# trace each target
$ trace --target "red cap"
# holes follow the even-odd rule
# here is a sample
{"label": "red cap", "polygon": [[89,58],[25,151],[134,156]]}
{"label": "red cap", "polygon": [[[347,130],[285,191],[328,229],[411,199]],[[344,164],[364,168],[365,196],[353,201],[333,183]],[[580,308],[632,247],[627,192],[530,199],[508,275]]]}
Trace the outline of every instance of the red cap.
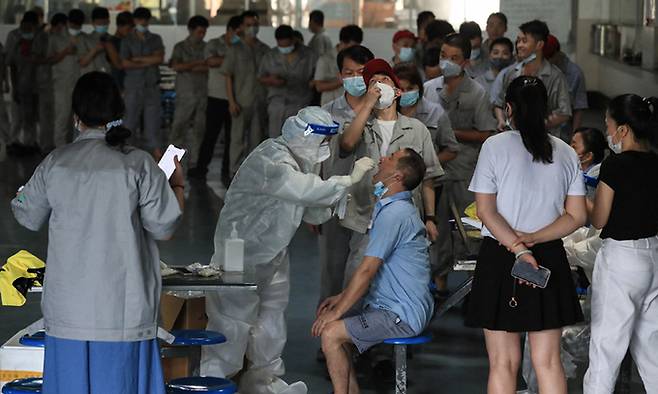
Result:
{"label": "red cap", "polygon": [[363,72],[363,78],[366,86],[369,86],[371,78],[376,74],[381,74],[389,76],[393,81],[396,87],[398,88],[400,87],[400,83],[398,78],[389,64],[386,60],[380,58],[376,58],[367,62],[364,67]]}
{"label": "red cap", "polygon": [[557,52],[560,50],[560,44],[558,40],[554,35],[550,34],[549,35],[547,41],[544,46],[543,49],[543,54],[545,58],[551,58]]}
{"label": "red cap", "polygon": [[406,38],[410,38],[416,40],[416,37],[413,32],[410,31],[405,29],[406,30],[400,30],[395,33],[393,37],[393,43],[396,43],[398,40]]}

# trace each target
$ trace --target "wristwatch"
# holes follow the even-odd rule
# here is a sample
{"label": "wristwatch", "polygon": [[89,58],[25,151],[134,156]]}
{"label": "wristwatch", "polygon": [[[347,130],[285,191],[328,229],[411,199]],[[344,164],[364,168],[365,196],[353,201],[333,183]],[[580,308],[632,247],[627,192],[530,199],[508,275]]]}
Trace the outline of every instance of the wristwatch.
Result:
{"label": "wristwatch", "polygon": [[425,222],[429,221],[433,221],[431,222],[436,223],[436,216],[434,215],[425,215],[424,217],[425,221],[424,219]]}

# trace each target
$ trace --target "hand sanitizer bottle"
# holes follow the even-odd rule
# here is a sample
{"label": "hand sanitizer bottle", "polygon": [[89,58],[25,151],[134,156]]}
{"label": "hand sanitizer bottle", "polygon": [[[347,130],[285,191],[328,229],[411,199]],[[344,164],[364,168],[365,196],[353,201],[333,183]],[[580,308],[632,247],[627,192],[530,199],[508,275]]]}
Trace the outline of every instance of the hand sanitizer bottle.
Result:
{"label": "hand sanitizer bottle", "polygon": [[228,272],[244,272],[244,240],[238,237],[238,233],[236,228],[237,222],[232,223],[233,228],[229,238],[225,240],[224,253],[224,270]]}

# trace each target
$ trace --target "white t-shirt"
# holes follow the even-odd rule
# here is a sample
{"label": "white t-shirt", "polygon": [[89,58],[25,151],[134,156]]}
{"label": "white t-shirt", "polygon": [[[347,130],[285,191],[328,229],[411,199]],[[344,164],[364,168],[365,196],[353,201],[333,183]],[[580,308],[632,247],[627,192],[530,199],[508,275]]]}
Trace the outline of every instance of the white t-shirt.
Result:
{"label": "white t-shirt", "polygon": [[390,145],[390,141],[391,141],[396,120],[386,121],[377,119],[376,121],[380,130],[382,138],[382,143],[380,149],[380,153],[381,157],[388,156],[387,152]]}
{"label": "white t-shirt", "polygon": [[[585,196],[585,186],[577,155],[571,147],[556,137],[550,136],[553,147],[553,163],[533,162],[532,157],[523,144],[519,131],[507,131],[491,137],[483,144],[469,190],[476,193],[497,194],[496,198],[497,210],[513,229],[524,232],[533,232],[545,227],[553,222],[564,213],[566,196]],[[496,238],[483,226],[482,235]]]}

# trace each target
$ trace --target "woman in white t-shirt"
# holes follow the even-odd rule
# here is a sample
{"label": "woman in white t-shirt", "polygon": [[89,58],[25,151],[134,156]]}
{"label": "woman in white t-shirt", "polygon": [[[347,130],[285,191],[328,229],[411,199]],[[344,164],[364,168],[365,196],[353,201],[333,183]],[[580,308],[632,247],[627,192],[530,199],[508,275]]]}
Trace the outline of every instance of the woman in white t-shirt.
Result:
{"label": "woman in white t-shirt", "polygon": [[[567,393],[566,380],[560,359],[561,327],[581,321],[583,317],[561,239],[583,225],[586,221],[585,188],[577,156],[573,149],[562,141],[548,134],[544,121],[547,109],[547,93],[544,84],[536,77],[520,76],[511,83],[506,93],[506,111],[512,130],[490,137],[482,147],[475,172],[469,188],[476,196],[478,214],[484,225],[482,232],[484,239],[478,259],[466,322],[469,327],[483,327],[490,363],[488,393],[504,393],[515,392],[518,368],[521,360],[520,334],[528,331],[534,369],[537,373],[540,392]],[[545,289],[538,288],[516,281],[510,273],[516,258],[535,267],[541,265],[551,270],[551,276]]]}

